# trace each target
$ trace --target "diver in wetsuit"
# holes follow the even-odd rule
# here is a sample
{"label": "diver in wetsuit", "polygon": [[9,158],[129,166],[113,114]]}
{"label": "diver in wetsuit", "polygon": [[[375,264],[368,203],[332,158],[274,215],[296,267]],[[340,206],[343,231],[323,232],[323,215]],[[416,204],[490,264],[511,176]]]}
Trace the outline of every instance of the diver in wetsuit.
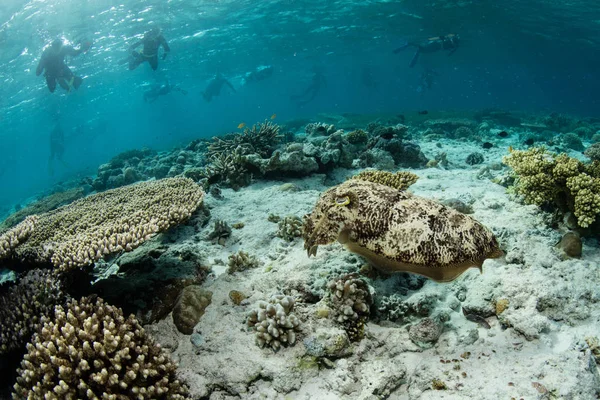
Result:
{"label": "diver in wetsuit", "polygon": [[208,102],[210,102],[214,96],[215,97],[219,95],[223,85],[228,85],[235,94],[236,91],[232,84],[220,74],[218,74],[211,80],[206,88],[202,94],[204,99]]}
{"label": "diver in wetsuit", "polygon": [[415,66],[421,53],[431,53],[446,50],[450,50],[448,55],[452,55],[458,48],[460,39],[459,35],[455,34],[449,34],[442,36],[432,37],[418,43],[407,43],[395,49],[394,52],[396,54],[409,47],[417,47],[416,51],[409,65],[411,68]]}
{"label": "diver in wetsuit", "polygon": [[[156,27],[145,33],[144,37],[130,47],[129,70],[134,70],[141,64],[147,61],[153,70],[156,70],[158,66],[158,50],[161,45],[164,51],[163,53],[162,60],[166,59],[167,55],[170,51],[170,48],[166,40],[162,34],[160,28]],[[143,48],[141,52],[134,50],[142,44]]]}
{"label": "diver in wetsuit", "polygon": [[66,167],[67,166],[63,159],[64,151],[65,150],[64,133],[59,122],[53,130],[50,135],[50,155],[48,163],[48,169],[50,175],[54,175],[53,161],[55,159],[61,163]]}
{"label": "diver in wetsuit", "polygon": [[243,82],[244,85],[250,83],[258,82],[270,78],[272,75],[274,70],[273,66],[269,65],[263,65],[256,68],[255,70],[248,72],[244,75]]}
{"label": "diver in wetsuit", "polygon": [[80,45],[79,49],[75,49],[69,45],[64,45],[62,39],[57,39],[52,42],[51,46],[44,50],[36,70],[36,76],[40,76],[45,69],[45,75],[47,86],[50,92],[54,92],[56,87],[57,82],[62,88],[68,92],[73,88],[77,89],[82,84],[82,78],[74,75],[65,62],[65,57],[69,56],[74,57],[88,50],[91,45],[88,41]]}
{"label": "diver in wetsuit", "polygon": [[164,85],[158,84],[153,85],[148,91],[144,92],[143,96],[144,102],[151,103],[157,100],[159,96],[168,94],[173,91],[178,91],[187,96],[187,91],[182,89],[176,85],[171,85],[169,81],[166,81]]}
{"label": "diver in wetsuit", "polygon": [[307,104],[313,100],[321,90],[322,88],[327,86],[327,81],[323,75],[321,70],[317,68],[313,68],[314,74],[308,87],[304,91],[304,92],[298,95],[294,95],[290,96],[290,99],[295,102],[298,106],[302,106]]}

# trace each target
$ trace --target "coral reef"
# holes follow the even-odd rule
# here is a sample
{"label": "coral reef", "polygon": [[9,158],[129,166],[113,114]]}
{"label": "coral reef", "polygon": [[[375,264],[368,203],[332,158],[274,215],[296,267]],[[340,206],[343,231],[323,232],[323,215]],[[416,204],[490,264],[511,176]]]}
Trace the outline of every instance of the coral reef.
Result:
{"label": "coral reef", "polygon": [[573,212],[577,219],[577,224],[581,227],[589,227],[595,220],[597,215],[600,211],[600,162],[596,161],[591,164],[585,164],[564,154],[555,155],[540,147],[535,147],[525,151],[513,151],[502,160],[512,168],[516,177],[514,188],[515,193],[523,196],[525,202],[539,206],[550,205],[564,212],[569,211]]}
{"label": "coral reef", "polygon": [[176,366],[167,354],[149,337],[133,315],[126,319],[118,308],[106,304],[100,299],[93,300],[85,298],[79,301],[71,300],[66,307],[57,306],[53,320],[46,321],[41,329],[27,346],[27,353],[22,361],[14,391],[15,398],[45,398],[49,399],[104,398],[166,399],[175,400],[187,398],[187,390],[176,377]]}
{"label": "coral reef", "polygon": [[369,318],[370,310],[372,299],[367,283],[356,274],[348,274],[336,280],[331,281],[327,284],[330,291],[329,301],[332,311],[331,316],[337,323],[341,324],[352,342],[360,341],[364,336],[364,331],[365,325]]}
{"label": "coral reef", "polygon": [[206,166],[201,174],[209,186],[212,184],[217,183],[233,188],[234,190],[238,190],[242,187],[249,185],[251,181],[251,176],[245,166],[246,160],[241,146],[230,152],[216,152],[209,160],[209,164]]}
{"label": "coral reef", "polygon": [[337,240],[343,244],[351,251],[366,257],[372,265],[386,272],[406,271],[423,275],[437,281],[451,281],[471,267],[481,268],[484,259],[502,256],[495,236],[489,230],[472,218],[433,201],[415,196],[405,191],[399,191],[388,186],[356,179],[351,179],[328,190],[322,194],[311,214],[305,216],[303,237],[308,255],[315,255],[319,245],[329,244]]}
{"label": "coral reef", "polygon": [[465,161],[468,165],[475,165],[480,164],[484,162],[484,157],[481,153],[477,152],[475,152],[468,155]]}
{"label": "coral reef", "polygon": [[277,236],[289,242],[293,241],[295,238],[302,237],[302,219],[296,216],[292,215],[293,216],[288,216],[279,221],[278,224]]}
{"label": "coral reef", "polygon": [[565,134],[561,137],[563,145],[570,149],[577,151],[582,151],[584,150],[584,146],[581,140],[577,134],[572,132],[570,132]]}
{"label": "coral reef", "polygon": [[318,122],[316,123],[310,123],[305,126],[305,131],[307,136],[328,136],[337,131],[334,125]]}
{"label": "coral reef", "polygon": [[66,295],[63,291],[62,284],[52,271],[35,269],[29,272],[0,296],[0,353],[1,354],[22,348],[32,335],[40,326],[43,317],[52,317],[54,310],[54,306],[66,300]]}
{"label": "coral reef", "polygon": [[363,171],[351,178],[354,179],[376,183],[384,185],[400,190],[405,190],[418,180],[418,176],[410,172],[406,172],[402,171],[394,173],[385,171],[373,170]]}
{"label": "coral reef", "polygon": [[224,246],[226,240],[231,236],[232,230],[226,222],[222,220],[215,220],[213,230],[207,235],[207,239],[217,243]]}
{"label": "coral reef", "polygon": [[155,181],[145,182],[100,193],[81,199],[71,204],[41,215],[29,217],[24,221],[0,236],[0,258],[5,258],[24,263],[51,263],[63,270],[76,267],[89,265],[109,254],[124,251],[130,251],[154,235],[188,219],[202,202],[204,194],[198,185],[186,178],[171,178]]}
{"label": "coral reef", "polygon": [[25,219],[27,216],[44,213],[55,209],[66,204],[68,204],[84,196],[84,192],[83,188],[73,188],[68,190],[51,194],[51,195],[44,197],[10,215],[0,225],[0,233],[16,225]]}
{"label": "coral reef", "polygon": [[347,140],[350,144],[357,145],[366,144],[368,140],[368,134],[363,130],[362,129],[358,129],[350,132],[347,135]]}
{"label": "coral reef", "polygon": [[182,290],[173,310],[173,321],[179,332],[189,335],[193,333],[194,328],[204,313],[206,308],[210,305],[212,298],[212,292],[204,289],[198,285],[189,285]]}
{"label": "coral reef", "polygon": [[600,143],[594,143],[586,149],[584,153],[585,155],[593,161],[600,161]]}
{"label": "coral reef", "polygon": [[239,151],[241,155],[251,154],[255,153],[264,158],[269,157],[281,138],[279,134],[280,127],[270,121],[266,121],[262,123],[255,124],[250,128],[245,128],[242,134],[232,134],[222,138],[214,137],[212,143],[208,146],[207,153],[207,157],[211,159],[217,156],[222,156],[233,153],[235,151]]}
{"label": "coral reef", "polygon": [[257,268],[262,264],[258,258],[243,251],[239,251],[239,252],[235,254],[231,254],[228,259],[228,264],[227,273],[231,274],[253,268]]}
{"label": "coral reef", "polygon": [[258,303],[258,308],[251,311],[247,318],[247,325],[254,328],[256,332],[256,342],[259,347],[269,346],[276,351],[282,346],[294,345],[296,341],[296,331],[299,331],[300,322],[293,312],[295,301],[293,297],[281,295],[274,295],[266,302],[262,301]]}

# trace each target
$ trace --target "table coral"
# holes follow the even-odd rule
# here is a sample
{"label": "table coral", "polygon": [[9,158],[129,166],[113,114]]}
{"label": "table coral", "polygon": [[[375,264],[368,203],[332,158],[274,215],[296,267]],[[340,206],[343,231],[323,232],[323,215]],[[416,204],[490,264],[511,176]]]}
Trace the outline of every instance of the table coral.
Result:
{"label": "table coral", "polygon": [[187,220],[202,202],[204,194],[199,186],[188,178],[173,178],[146,182],[115,189],[89,196],[50,212],[30,217],[0,236],[0,258],[10,258],[13,262],[32,263],[51,263],[62,270],[89,265],[109,254],[132,250],[158,233]]}

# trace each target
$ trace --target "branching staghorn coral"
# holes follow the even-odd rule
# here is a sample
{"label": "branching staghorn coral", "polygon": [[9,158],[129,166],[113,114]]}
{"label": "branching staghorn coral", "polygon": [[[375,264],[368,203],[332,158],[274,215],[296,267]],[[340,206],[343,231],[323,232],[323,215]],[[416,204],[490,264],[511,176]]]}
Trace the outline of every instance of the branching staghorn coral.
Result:
{"label": "branching staghorn coral", "polygon": [[262,157],[270,157],[274,146],[279,143],[281,138],[279,134],[280,127],[270,121],[254,124],[251,128],[245,128],[242,134],[229,135],[223,139],[214,136],[212,143],[208,147],[207,156],[210,158],[231,153],[236,150],[240,151],[241,155],[257,153]]}
{"label": "branching staghorn coral", "polygon": [[590,164],[585,164],[580,161],[565,154],[554,154],[541,147],[536,147],[525,151],[517,150],[511,152],[508,156],[504,157],[503,162],[512,168],[517,178],[515,182],[514,190],[516,194],[523,196],[525,202],[540,206],[549,205],[562,211],[572,211],[576,218],[579,226],[584,228],[589,226],[596,220],[596,216],[600,213],[600,162],[596,161]]}
{"label": "branching staghorn coral", "polygon": [[187,220],[202,202],[204,194],[199,186],[188,178],[169,178],[161,180],[145,182],[100,193],[87,197],[53,211],[36,216],[32,216],[0,236],[0,258],[9,258],[16,262],[45,264],[50,263],[62,270],[89,265],[109,254],[132,250],[156,234]]}
{"label": "branching staghorn coral", "polygon": [[49,270],[42,270],[36,269],[29,272],[14,285],[0,296],[0,354],[20,349],[29,340],[31,335],[39,328],[43,317],[51,317],[54,312],[54,307],[66,300],[66,295],[63,290],[60,280]]}
{"label": "branching staghorn coral", "polygon": [[241,147],[236,147],[231,153],[217,153],[210,158],[209,163],[204,169],[201,175],[206,179],[208,184],[221,183],[236,190],[242,187],[250,184],[251,176],[245,167],[245,156]]}
{"label": "branching staghorn coral", "polygon": [[180,400],[187,399],[187,389],[176,377],[176,365],[154,340],[148,335],[133,315],[125,318],[119,308],[111,306],[98,299],[85,298],[79,301],[71,300],[66,307],[56,306],[54,317],[46,321],[27,347],[27,353],[22,362],[12,398],[49,399],[148,399]]}

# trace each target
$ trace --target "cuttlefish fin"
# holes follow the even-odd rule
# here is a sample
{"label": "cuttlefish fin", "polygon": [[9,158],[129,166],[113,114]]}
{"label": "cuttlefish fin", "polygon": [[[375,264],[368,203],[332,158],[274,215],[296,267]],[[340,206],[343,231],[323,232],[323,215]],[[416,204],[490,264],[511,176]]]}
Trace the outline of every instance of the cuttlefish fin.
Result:
{"label": "cuttlefish fin", "polygon": [[470,268],[475,267],[482,271],[482,265],[484,260],[488,258],[495,258],[490,256],[477,261],[470,260],[441,267],[432,267],[416,264],[397,261],[380,255],[364,247],[357,244],[356,242],[348,241],[345,245],[349,251],[360,255],[366,258],[372,266],[386,273],[407,272],[417,274],[431,279],[437,282],[449,282],[455,279]]}

